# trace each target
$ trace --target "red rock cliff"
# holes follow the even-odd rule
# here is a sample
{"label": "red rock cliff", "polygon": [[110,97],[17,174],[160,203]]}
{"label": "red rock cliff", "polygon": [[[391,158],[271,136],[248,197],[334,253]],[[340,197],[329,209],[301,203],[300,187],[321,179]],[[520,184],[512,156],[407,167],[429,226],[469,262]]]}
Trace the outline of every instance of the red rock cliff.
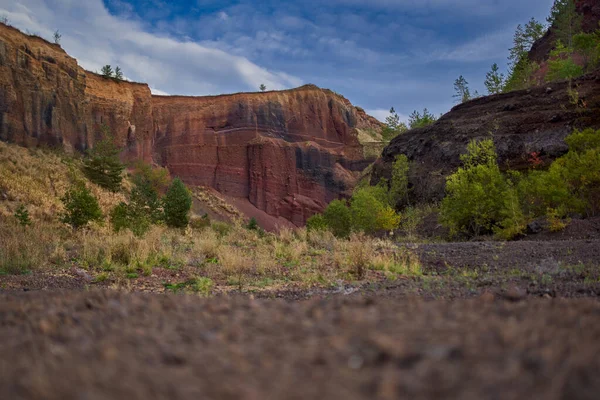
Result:
{"label": "red rock cliff", "polygon": [[355,184],[358,172],[368,164],[365,148],[358,140],[360,131],[379,130],[381,124],[337,94],[311,85],[286,91],[203,97],[152,96],[147,85],[128,82],[115,82],[84,70],[58,46],[39,38],[25,35],[15,29],[0,24],[0,139],[28,146],[47,144],[82,151],[95,144],[101,123],[109,126],[119,144],[124,147],[123,160],[141,159],[168,167],[172,173],[190,184],[211,186],[224,194],[248,200],[255,207],[275,217],[283,217],[297,225],[303,224],[309,216],[322,209],[331,200],[347,194]]}

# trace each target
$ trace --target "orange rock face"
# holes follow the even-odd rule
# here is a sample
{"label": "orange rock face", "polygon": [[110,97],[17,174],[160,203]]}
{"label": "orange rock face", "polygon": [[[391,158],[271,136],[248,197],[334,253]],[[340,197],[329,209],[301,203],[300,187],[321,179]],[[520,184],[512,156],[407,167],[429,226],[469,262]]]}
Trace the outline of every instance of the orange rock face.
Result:
{"label": "orange rock face", "polygon": [[274,217],[283,217],[297,225],[302,225],[310,215],[322,210],[329,201],[348,194],[356,182],[357,175],[371,160],[365,156],[365,149],[358,139],[358,131],[379,131],[381,124],[337,94],[311,85],[286,91],[205,97],[152,96],[147,85],[127,82],[115,82],[84,70],[58,46],[0,24],[0,139],[30,146],[43,144],[63,146],[67,150],[83,151],[96,142],[102,124],[108,125],[116,140],[124,149],[121,157],[126,161],[138,159],[168,167],[172,175],[181,177],[188,184],[210,186],[229,196],[248,199],[252,205]]}

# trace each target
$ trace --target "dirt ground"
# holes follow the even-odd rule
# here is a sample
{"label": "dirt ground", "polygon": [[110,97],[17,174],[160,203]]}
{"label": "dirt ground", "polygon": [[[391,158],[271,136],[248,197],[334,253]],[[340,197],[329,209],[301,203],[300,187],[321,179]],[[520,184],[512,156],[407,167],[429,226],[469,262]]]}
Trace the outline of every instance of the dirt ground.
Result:
{"label": "dirt ground", "polygon": [[86,271],[75,269],[18,276],[0,276],[0,399],[305,399],[309,398],[506,399],[597,399],[600,388],[600,240],[571,240],[544,242],[407,244],[420,257],[424,275],[391,280],[371,270],[366,281],[338,283],[335,287],[296,288],[292,287],[239,293],[216,290],[211,299],[189,294],[158,294],[164,282],[185,279],[185,271],[155,270],[152,276],[133,280],[126,290],[111,290],[106,282],[95,283]]}
{"label": "dirt ground", "polygon": [[600,388],[600,302],[584,299],[573,300],[535,299],[517,302],[486,298],[452,301],[400,300],[341,296],[297,302],[231,296],[208,299],[179,295],[133,294],[111,291],[84,292],[37,292],[0,294],[0,399],[25,399],[305,399],[309,398],[512,399],[536,398],[553,399],[597,399]]}

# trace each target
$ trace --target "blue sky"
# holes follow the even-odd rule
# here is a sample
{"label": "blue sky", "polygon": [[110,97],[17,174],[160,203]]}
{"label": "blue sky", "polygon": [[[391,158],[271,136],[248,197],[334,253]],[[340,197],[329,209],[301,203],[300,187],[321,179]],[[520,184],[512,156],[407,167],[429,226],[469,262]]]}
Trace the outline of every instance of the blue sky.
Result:
{"label": "blue sky", "polygon": [[149,83],[155,93],[203,95],[255,90],[263,82],[271,89],[284,89],[310,83],[335,90],[380,119],[384,118],[391,105],[403,116],[425,107],[437,114],[448,111],[453,105],[453,81],[462,73],[473,88],[485,93],[482,80],[494,61],[504,68],[515,27],[533,17],[544,22],[553,0],[351,0],[306,1],[196,0],[182,1],[142,0],[0,0],[0,15],[6,16],[14,26],[47,38],[57,29],[63,34],[61,45],[87,69],[98,71],[103,64],[120,65],[128,79]]}

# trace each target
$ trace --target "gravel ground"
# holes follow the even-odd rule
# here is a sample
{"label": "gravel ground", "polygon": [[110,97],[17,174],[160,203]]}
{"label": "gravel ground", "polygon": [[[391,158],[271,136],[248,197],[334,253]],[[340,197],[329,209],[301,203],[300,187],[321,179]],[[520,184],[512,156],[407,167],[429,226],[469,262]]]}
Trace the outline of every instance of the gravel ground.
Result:
{"label": "gravel ground", "polygon": [[231,296],[203,299],[193,296],[161,295],[104,291],[50,292],[0,293],[0,398],[5,399],[291,399],[323,398],[492,399],[597,399],[600,388],[600,302],[589,299],[530,299],[512,302],[484,295],[477,299],[448,301],[425,301],[411,298],[399,299],[344,296],[304,301],[261,300]]}

